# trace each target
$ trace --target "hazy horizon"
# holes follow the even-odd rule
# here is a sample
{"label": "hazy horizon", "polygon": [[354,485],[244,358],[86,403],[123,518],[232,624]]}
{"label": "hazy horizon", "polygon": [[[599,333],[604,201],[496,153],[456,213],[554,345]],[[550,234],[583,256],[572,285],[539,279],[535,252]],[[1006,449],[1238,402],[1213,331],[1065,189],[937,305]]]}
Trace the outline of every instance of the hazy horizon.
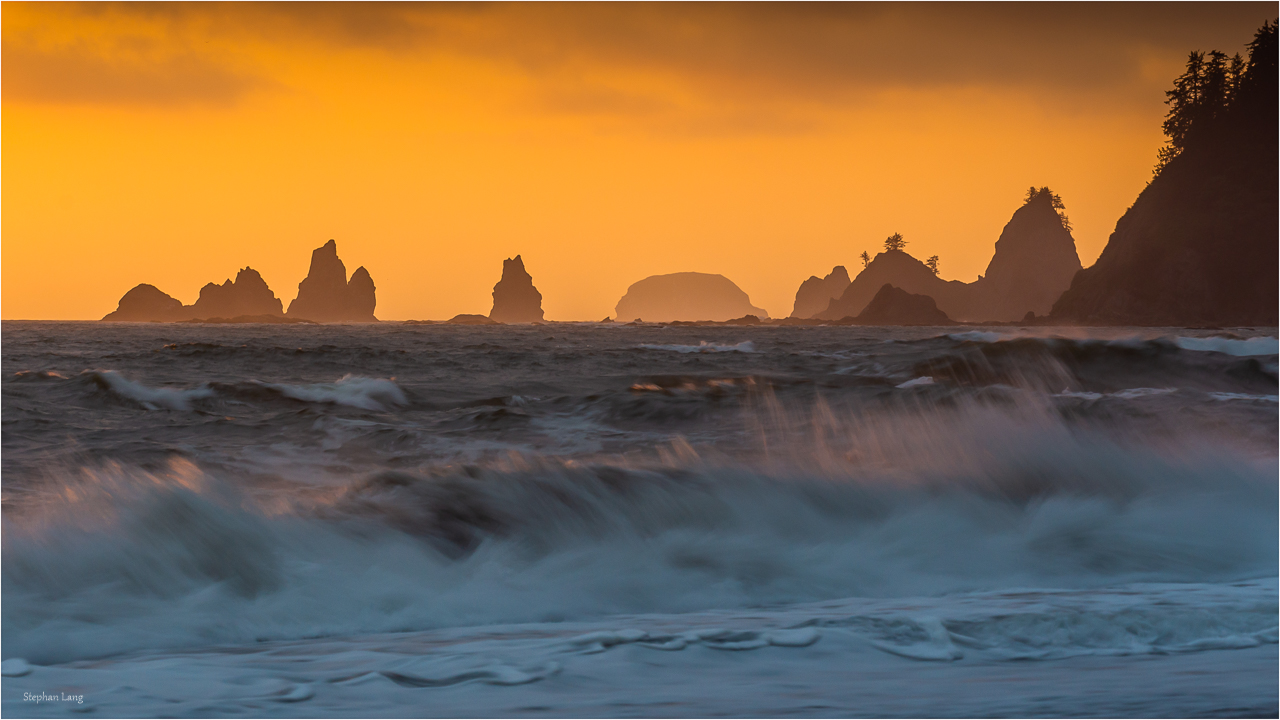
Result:
{"label": "hazy horizon", "polygon": [[876,254],[885,236],[900,231],[915,257],[941,256],[941,277],[969,282],[984,271],[1001,230],[1030,186],[1049,186],[1064,199],[1082,263],[1093,264],[1119,218],[1152,176],[1168,90],[1192,49],[1238,52],[1276,8],[1272,3],[1053,5],[388,5],[3,5],[3,319],[99,319],[139,282],[191,304],[202,286],[253,266],[287,307],[315,248],[334,237],[349,272],[364,265],[376,281],[379,319],[444,319],[460,313],[487,313],[504,258],[522,255],[550,320],[597,320],[608,315],[631,284],[651,275],[690,271],[725,275],[775,318],[788,316],[799,282],[843,264],[855,276],[863,250]]}

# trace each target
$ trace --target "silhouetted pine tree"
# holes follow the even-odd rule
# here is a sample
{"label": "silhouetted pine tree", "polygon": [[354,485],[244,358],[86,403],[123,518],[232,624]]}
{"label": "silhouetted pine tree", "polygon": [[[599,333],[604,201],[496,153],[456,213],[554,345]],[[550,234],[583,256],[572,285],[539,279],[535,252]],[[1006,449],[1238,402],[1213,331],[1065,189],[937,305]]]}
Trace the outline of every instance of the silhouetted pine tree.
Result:
{"label": "silhouetted pine tree", "polygon": [[1024,205],[1037,201],[1048,202],[1057,213],[1063,228],[1070,232],[1072,228],[1068,217],[1065,211],[1065,205],[1060,196],[1052,192],[1049,187],[1045,186],[1037,190],[1034,186],[1031,186],[1024,200]]}
{"label": "silhouetted pine tree", "polygon": [[1189,55],[1185,72],[1174,81],[1173,89],[1166,92],[1169,110],[1162,128],[1168,139],[1167,145],[1158,151],[1157,174],[1192,143],[1198,142],[1201,137],[1212,134],[1240,100],[1254,94],[1246,85],[1255,86],[1267,82],[1275,83],[1276,49],[1276,24],[1265,21],[1249,45],[1249,58],[1247,62],[1237,54],[1229,59],[1224,53],[1215,50],[1207,53],[1193,51]]}
{"label": "silhouetted pine tree", "polygon": [[907,243],[900,233],[895,233],[886,239],[884,243],[885,251],[902,251]]}

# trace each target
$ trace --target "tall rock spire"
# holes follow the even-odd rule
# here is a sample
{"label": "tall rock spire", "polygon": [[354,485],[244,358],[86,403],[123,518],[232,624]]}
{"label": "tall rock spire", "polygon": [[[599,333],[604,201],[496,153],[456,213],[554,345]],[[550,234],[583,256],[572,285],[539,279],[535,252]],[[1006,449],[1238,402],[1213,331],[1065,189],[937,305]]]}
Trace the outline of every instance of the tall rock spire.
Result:
{"label": "tall rock spire", "polygon": [[531,276],[525,269],[521,256],[517,255],[512,259],[504,260],[502,277],[493,290],[493,307],[489,315],[492,320],[505,323],[526,323],[543,321],[544,317],[541,305],[542,295],[533,285]]}
{"label": "tall rock spire", "polygon": [[299,285],[298,295],[290,305],[286,316],[322,322],[376,322],[373,312],[376,305],[375,286],[368,272],[362,267],[352,274],[351,281],[347,280],[345,266],[337,255],[336,242],[331,239],[323,246],[313,251],[308,275]]}

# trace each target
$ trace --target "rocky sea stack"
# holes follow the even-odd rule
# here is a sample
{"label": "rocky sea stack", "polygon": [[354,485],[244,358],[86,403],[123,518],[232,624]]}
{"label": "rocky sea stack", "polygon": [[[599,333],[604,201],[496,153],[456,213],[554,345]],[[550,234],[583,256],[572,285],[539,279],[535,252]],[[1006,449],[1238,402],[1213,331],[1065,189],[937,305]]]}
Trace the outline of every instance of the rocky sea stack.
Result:
{"label": "rocky sea stack", "polygon": [[863,311],[855,318],[844,318],[845,323],[861,325],[874,325],[929,326],[954,324],[944,311],[939,310],[933,299],[929,296],[909,293],[886,283],[877,293]]}
{"label": "rocky sea stack", "polygon": [[277,298],[257,271],[247,267],[239,271],[234,281],[228,280],[221,285],[209,282],[201,290],[197,301],[191,308],[190,317],[199,319],[210,318],[231,318],[239,316],[254,316],[263,315],[280,316],[284,314],[281,300]]}
{"label": "rocky sea stack", "polygon": [[[930,296],[951,319],[973,322],[1019,320],[1029,313],[1046,314],[1081,267],[1061,199],[1047,187],[1037,189],[1033,187],[1005,227],[997,242],[985,276],[972,283],[942,280],[935,269],[907,253],[903,248],[906,242],[896,235],[887,240],[885,251],[877,254],[827,307],[807,317],[831,321],[858,316],[886,284],[913,294]],[[802,317],[801,294],[808,292],[816,299],[818,284],[828,281],[812,277],[800,287],[794,317]]]}
{"label": "rocky sea stack", "polygon": [[101,319],[105,321],[140,322],[172,322],[190,319],[189,307],[183,306],[180,301],[168,295],[152,285],[144,283],[136,286],[130,290],[120,299],[117,309]]}
{"label": "rocky sea stack", "polygon": [[1028,312],[1044,316],[1070,284],[1081,265],[1060,198],[1045,187],[1030,190],[1023,206],[1016,211],[1004,228],[995,245],[995,251],[984,275],[972,285],[972,297],[964,313],[970,318],[991,321],[1013,321],[1025,317]]}
{"label": "rocky sea stack", "polygon": [[619,321],[643,320],[647,322],[699,321],[725,321],[752,315],[761,318],[768,318],[767,311],[751,305],[748,295],[723,275],[692,272],[670,274],[651,276],[631,285],[615,307],[615,315]]}
{"label": "rocky sea stack", "polygon": [[222,284],[208,283],[201,289],[197,303],[184,307],[181,302],[149,284],[140,284],[125,294],[121,299],[117,310],[104,317],[106,321],[172,322],[246,316],[283,316],[282,305],[256,270],[246,267],[239,271],[234,281],[228,279]]}
{"label": "rocky sea stack", "polygon": [[495,322],[504,323],[522,323],[543,322],[544,315],[541,305],[542,295],[533,284],[530,274],[525,270],[521,255],[503,261],[503,275],[492,291],[493,307],[488,317]]}
{"label": "rocky sea stack", "polygon": [[830,274],[822,278],[812,276],[803,282],[797,291],[791,318],[809,318],[827,309],[832,300],[840,297],[851,282],[845,266],[835,266]]}
{"label": "rocky sea stack", "polygon": [[299,285],[298,295],[291,303],[287,313],[288,317],[312,320],[318,322],[375,322],[376,290],[373,280],[365,268],[360,266],[347,280],[345,264],[338,257],[335,241],[331,239],[323,246],[313,251],[308,275]]}
{"label": "rocky sea stack", "polygon": [[958,281],[944,281],[927,266],[901,249],[890,249],[876,255],[839,297],[830,301],[827,308],[813,317],[823,320],[839,320],[846,317],[857,317],[884,286],[890,285],[910,293],[929,296],[950,314],[965,306],[968,301],[966,284]]}

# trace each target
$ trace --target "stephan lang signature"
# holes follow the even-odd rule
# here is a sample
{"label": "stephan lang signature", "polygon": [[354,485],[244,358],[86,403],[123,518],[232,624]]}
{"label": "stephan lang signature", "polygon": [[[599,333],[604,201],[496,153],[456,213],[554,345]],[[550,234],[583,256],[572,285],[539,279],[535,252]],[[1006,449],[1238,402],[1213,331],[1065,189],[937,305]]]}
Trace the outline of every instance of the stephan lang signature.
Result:
{"label": "stephan lang signature", "polygon": [[74,702],[78,704],[83,704],[84,700],[84,694],[72,695],[59,693],[49,694],[43,692],[37,693],[23,692],[23,702],[34,702],[38,703],[45,702]]}

